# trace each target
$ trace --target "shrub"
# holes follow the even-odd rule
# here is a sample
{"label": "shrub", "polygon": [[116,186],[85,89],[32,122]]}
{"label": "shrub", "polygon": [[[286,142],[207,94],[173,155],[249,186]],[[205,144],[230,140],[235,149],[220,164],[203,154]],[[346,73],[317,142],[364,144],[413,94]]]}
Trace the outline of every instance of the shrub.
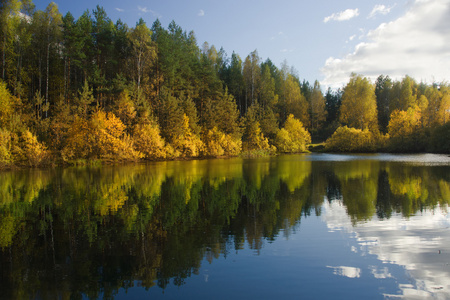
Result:
{"label": "shrub", "polygon": [[162,159],[166,158],[166,154],[165,143],[164,139],[161,137],[160,132],[158,125],[149,123],[144,125],[138,124],[134,129],[134,134],[133,134],[135,149],[143,154],[145,159],[151,160]]}
{"label": "shrub", "polygon": [[242,146],[242,142],[240,139],[234,138],[230,135],[224,133],[220,131],[217,127],[213,127],[213,129],[207,131],[203,138],[204,145],[203,154],[205,156],[211,156],[216,157],[225,155],[226,156],[237,156],[241,151]]}
{"label": "shrub", "polygon": [[278,131],[275,139],[275,143],[277,148],[279,152],[287,153],[306,152],[306,145],[311,143],[311,136],[309,132],[304,128],[302,122],[294,117],[291,113],[286,120],[284,128]]}
{"label": "shrub", "polygon": [[344,152],[375,152],[378,148],[378,143],[377,139],[372,132],[367,129],[362,130],[349,127],[345,126],[343,127],[339,127],[333,134],[326,142],[325,151]]}

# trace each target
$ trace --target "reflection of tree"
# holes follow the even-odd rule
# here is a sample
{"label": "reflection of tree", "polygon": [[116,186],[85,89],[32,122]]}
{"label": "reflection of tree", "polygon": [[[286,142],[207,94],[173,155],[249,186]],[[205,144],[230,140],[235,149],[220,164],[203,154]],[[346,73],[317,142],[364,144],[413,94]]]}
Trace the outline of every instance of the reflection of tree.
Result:
{"label": "reflection of tree", "polygon": [[113,297],[120,287],[132,287],[135,283],[148,288],[156,285],[164,289],[168,284],[182,285],[187,277],[198,273],[204,259],[212,263],[215,258],[226,256],[231,247],[238,251],[247,243],[250,248],[260,251],[265,241],[274,241],[281,232],[287,238],[303,216],[308,216],[314,211],[318,216],[323,200],[342,201],[354,222],[371,218],[376,213],[381,218],[389,218],[395,211],[409,215],[425,207],[447,204],[450,200],[450,174],[447,167],[418,167],[364,160],[334,163],[303,160],[304,156],[299,155],[255,160],[238,159],[166,162],[131,166],[0,173],[0,258],[1,272],[0,290],[5,291],[5,298],[32,298],[38,295],[43,298],[74,297]]}
{"label": "reflection of tree", "polygon": [[339,178],[341,185],[341,191],[344,203],[353,222],[369,219],[373,216],[376,210],[375,206],[377,197],[378,187],[379,162],[370,160],[356,160],[334,165],[335,175]]}
{"label": "reflection of tree", "polygon": [[401,212],[405,216],[410,216],[423,209],[424,207],[433,208],[438,205],[449,204],[448,189],[450,178],[447,167],[408,166],[403,168],[395,167],[389,169],[389,182],[393,198],[391,204],[395,210]]}

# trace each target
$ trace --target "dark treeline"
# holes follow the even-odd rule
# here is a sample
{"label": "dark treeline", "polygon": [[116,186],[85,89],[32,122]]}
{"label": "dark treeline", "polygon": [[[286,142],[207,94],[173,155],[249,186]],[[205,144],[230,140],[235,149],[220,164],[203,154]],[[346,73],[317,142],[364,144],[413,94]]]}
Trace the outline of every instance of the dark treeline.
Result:
{"label": "dark treeline", "polygon": [[[309,141],[325,141],[341,125],[369,131],[377,137],[370,137],[370,146],[359,147],[355,150],[378,149],[386,144],[391,114],[404,123],[409,108],[419,108],[421,116],[420,128],[413,128],[414,134],[424,138],[421,144],[427,147],[433,139],[432,132],[450,118],[447,84],[434,85],[418,84],[408,76],[400,82],[394,82],[386,76],[380,76],[375,85],[360,76],[354,76],[343,90],[322,92],[318,80],[312,84],[299,78],[285,62],[279,69],[267,58],[264,62],[255,50],[243,59],[234,52],[229,57],[223,48],[219,50],[205,42],[200,48],[194,33],[185,31],[173,21],[164,29],[158,19],[150,26],[140,19],[134,27],[129,27],[120,20],[113,22],[101,6],[85,11],[77,20],[69,12],[62,17],[55,3],[50,3],[44,11],[36,10],[31,0],[7,0],[0,3],[0,109],[0,165],[38,165],[53,161],[73,163],[96,159],[118,161],[208,156],[232,156],[249,151],[260,153],[305,151]],[[394,138],[395,149],[408,148],[410,132],[405,132]],[[370,114],[363,122],[355,123],[345,115],[353,110],[361,115]],[[332,150],[351,151],[356,149],[341,149],[334,143]],[[371,106],[375,98],[375,107]]]}

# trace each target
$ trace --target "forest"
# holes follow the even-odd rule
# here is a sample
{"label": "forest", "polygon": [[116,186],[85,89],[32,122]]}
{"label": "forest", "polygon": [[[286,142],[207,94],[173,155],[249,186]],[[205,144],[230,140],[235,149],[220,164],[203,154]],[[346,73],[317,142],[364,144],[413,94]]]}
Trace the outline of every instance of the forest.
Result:
{"label": "forest", "polygon": [[199,46],[193,31],[187,32],[173,21],[165,29],[158,19],[150,26],[141,18],[133,28],[119,20],[114,23],[100,5],[91,11],[87,10],[77,19],[69,12],[63,16],[52,1],[44,11],[37,10],[31,0],[5,0],[0,3],[0,168],[19,166],[37,166],[193,158],[268,155],[278,153],[307,152],[310,144],[323,142],[322,150],[337,152],[427,152],[450,153],[450,85],[446,82],[423,83],[406,75],[400,80],[393,80],[387,75],[380,75],[374,82],[360,74],[352,74],[348,83],[340,89],[323,91],[317,79],[313,84],[300,78],[296,71],[285,63],[278,67],[269,59],[263,60],[255,49],[243,59],[234,51],[229,57],[224,49],[205,43]]}

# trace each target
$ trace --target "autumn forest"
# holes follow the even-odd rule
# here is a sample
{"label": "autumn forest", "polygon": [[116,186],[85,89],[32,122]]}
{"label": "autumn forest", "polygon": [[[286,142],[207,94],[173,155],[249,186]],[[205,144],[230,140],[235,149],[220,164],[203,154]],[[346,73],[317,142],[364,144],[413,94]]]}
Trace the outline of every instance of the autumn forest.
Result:
{"label": "autumn forest", "polygon": [[0,3],[0,167],[117,162],[203,157],[248,156],[306,152],[311,143],[322,143],[319,149],[336,152],[427,152],[450,153],[450,84],[443,82],[428,84],[406,76],[399,81],[382,74],[373,82],[363,75],[352,74],[348,83],[340,89],[323,91],[318,81],[311,83],[301,79],[295,70],[284,63],[279,68],[269,59],[262,59],[256,50],[242,58],[234,52],[229,56],[224,49],[205,43],[198,45],[194,32],[187,32],[173,21],[165,29],[158,19],[151,25],[140,19],[133,28],[119,20],[114,23],[100,5],[91,11],[87,10],[77,20],[70,12],[63,16],[53,2],[44,11],[36,10],[31,0],[7,0]]}

